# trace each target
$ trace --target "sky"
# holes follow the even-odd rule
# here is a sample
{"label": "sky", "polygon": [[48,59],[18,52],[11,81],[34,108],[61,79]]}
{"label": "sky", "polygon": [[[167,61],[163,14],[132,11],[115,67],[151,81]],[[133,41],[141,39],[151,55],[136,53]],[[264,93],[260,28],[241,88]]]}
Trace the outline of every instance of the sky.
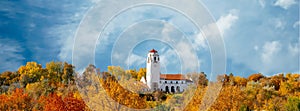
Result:
{"label": "sky", "polygon": [[[203,5],[215,20],[225,45],[226,59],[226,73],[232,73],[235,75],[246,77],[254,73],[262,73],[268,76],[280,73],[300,73],[299,56],[299,37],[299,0],[210,0],[199,0],[199,3]],[[162,73],[177,73],[200,72],[210,73],[212,68],[211,47],[203,35],[203,31],[207,37],[215,31],[207,27],[203,27],[199,30],[191,21],[177,11],[155,6],[145,6],[132,8],[121,13],[109,22],[97,42],[94,55],[95,59],[94,64],[104,72],[109,65],[118,65],[124,67],[124,69],[138,69],[145,66],[146,56],[150,49],[155,48],[158,52],[161,58],[161,69]],[[48,61],[64,61],[72,63],[72,54],[75,38],[77,31],[90,9],[100,4],[105,4],[105,2],[94,0],[62,0],[58,1],[48,0],[24,0],[20,1],[0,0],[0,72],[9,70],[14,71],[27,62],[31,61],[35,61],[44,66]],[[190,10],[197,14],[202,15],[196,10]],[[103,13],[110,13],[106,9]]]}

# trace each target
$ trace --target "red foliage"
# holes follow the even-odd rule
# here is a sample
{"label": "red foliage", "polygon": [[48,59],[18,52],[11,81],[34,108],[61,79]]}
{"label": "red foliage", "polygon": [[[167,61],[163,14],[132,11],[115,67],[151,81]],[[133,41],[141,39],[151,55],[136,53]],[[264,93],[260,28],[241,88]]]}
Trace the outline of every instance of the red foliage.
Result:
{"label": "red foliage", "polygon": [[75,98],[74,99],[73,94],[70,93],[68,96],[63,99],[62,97],[57,95],[58,94],[52,93],[54,94],[51,94],[47,97],[45,97],[44,104],[44,110],[47,111],[63,111],[61,110],[66,111],[84,111],[86,106],[85,105],[84,101],[80,99]]}
{"label": "red foliage", "polygon": [[24,93],[23,89],[18,89],[18,88],[14,91],[13,91],[11,95],[6,95],[4,94],[0,95],[0,110],[22,110],[26,109],[29,110],[31,109],[33,105],[32,104],[32,99],[28,94]]}

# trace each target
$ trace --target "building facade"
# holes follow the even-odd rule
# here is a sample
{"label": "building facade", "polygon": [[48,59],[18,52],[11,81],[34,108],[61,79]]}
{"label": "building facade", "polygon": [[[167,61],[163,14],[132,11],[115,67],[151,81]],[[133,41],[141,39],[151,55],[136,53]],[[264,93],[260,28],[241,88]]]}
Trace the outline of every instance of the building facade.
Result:
{"label": "building facade", "polygon": [[164,92],[177,93],[183,92],[188,86],[188,85],[193,83],[194,82],[190,79],[187,79],[185,75],[181,74],[161,74],[160,69],[160,58],[157,51],[153,49],[149,51],[146,62],[147,62],[146,65],[146,78],[142,77],[141,82],[142,82],[147,85],[149,91],[154,91],[159,90]]}

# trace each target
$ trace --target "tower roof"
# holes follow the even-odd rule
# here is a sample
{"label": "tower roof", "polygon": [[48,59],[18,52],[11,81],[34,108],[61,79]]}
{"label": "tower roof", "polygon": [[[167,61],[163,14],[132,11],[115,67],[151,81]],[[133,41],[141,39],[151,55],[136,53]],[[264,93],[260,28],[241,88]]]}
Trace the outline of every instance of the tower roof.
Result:
{"label": "tower roof", "polygon": [[157,53],[158,52],[154,49],[150,50],[149,52],[153,53]]}
{"label": "tower roof", "polygon": [[160,74],[160,79],[167,80],[186,80],[186,77],[184,75],[180,74]]}

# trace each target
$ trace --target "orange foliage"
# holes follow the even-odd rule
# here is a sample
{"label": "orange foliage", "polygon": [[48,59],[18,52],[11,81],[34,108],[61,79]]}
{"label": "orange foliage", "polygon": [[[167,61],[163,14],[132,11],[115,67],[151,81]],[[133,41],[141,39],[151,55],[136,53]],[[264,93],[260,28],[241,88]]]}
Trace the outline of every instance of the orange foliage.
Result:
{"label": "orange foliage", "polygon": [[44,102],[44,107],[42,108],[46,111],[84,111],[86,107],[86,106],[83,100],[75,98],[74,98],[72,93],[71,93],[66,97],[63,100],[62,97],[57,95],[58,94],[53,93],[48,96],[43,98],[45,100],[41,100]]}
{"label": "orange foliage", "polygon": [[114,100],[121,104],[131,108],[139,109],[143,109],[147,107],[145,99],[141,97],[139,97],[139,94],[133,93],[132,92],[128,90],[123,88],[117,81],[114,77],[106,74],[104,79],[100,79],[100,81],[103,87],[106,91],[109,96]]}
{"label": "orange foliage", "polygon": [[18,89],[18,88],[14,91],[13,91],[11,95],[6,95],[4,94],[0,95],[0,110],[21,110],[28,109],[28,110],[32,109],[32,105],[33,106],[31,97],[27,94],[23,92],[23,89]]}
{"label": "orange foliage", "polygon": [[248,77],[248,80],[251,81],[255,81],[255,82],[261,79],[261,78],[265,78],[264,77],[262,74],[258,73],[259,74],[253,74]]}
{"label": "orange foliage", "polygon": [[[34,62],[29,62],[24,66],[20,67],[18,71],[14,72],[5,72],[0,75],[0,90],[2,94],[0,94],[0,111],[11,110],[34,110],[57,111],[79,111],[88,110],[84,102],[76,91],[76,88],[71,88],[71,86],[75,87],[74,82],[75,79],[73,75],[74,71],[74,66],[66,63],[52,63],[47,65],[46,69],[42,68],[42,66]],[[261,73],[249,75],[248,79],[230,74],[229,76],[225,74],[218,76],[217,81],[223,83],[222,88],[214,103],[208,110],[292,110],[300,110],[298,106],[300,105],[300,74],[285,74],[287,75],[281,74],[269,77],[264,77]],[[146,98],[123,88],[114,77],[104,72],[103,78],[99,78],[102,86],[110,97],[117,102],[130,108],[142,109],[147,108],[150,106],[161,106],[162,109],[170,109],[170,106],[175,105],[171,102],[166,100],[156,101],[146,101]],[[205,74],[199,76],[198,88],[195,91],[194,95],[190,95],[191,99],[184,110],[199,110],[200,104],[205,103],[202,99],[207,92],[208,86],[207,88],[208,83],[212,84],[214,82],[209,82],[206,78]],[[140,69],[140,71],[130,70],[126,72],[138,80],[146,75],[146,69]],[[113,75],[119,77],[126,73],[119,67],[109,67],[109,72]],[[18,88],[11,92],[19,83],[21,87],[25,87],[28,89],[20,89]],[[154,93],[155,97],[160,98],[160,93]],[[65,88],[69,88],[73,90],[65,90]],[[180,98],[181,94],[177,94],[178,98]],[[166,102],[162,105],[159,104],[164,101]],[[170,94],[167,98],[174,96]],[[108,105],[108,107],[112,107],[114,105]],[[106,105],[111,103],[102,103]],[[7,87],[11,88],[8,91]],[[87,84],[83,86],[90,86]],[[15,85],[15,87],[10,87]]]}

